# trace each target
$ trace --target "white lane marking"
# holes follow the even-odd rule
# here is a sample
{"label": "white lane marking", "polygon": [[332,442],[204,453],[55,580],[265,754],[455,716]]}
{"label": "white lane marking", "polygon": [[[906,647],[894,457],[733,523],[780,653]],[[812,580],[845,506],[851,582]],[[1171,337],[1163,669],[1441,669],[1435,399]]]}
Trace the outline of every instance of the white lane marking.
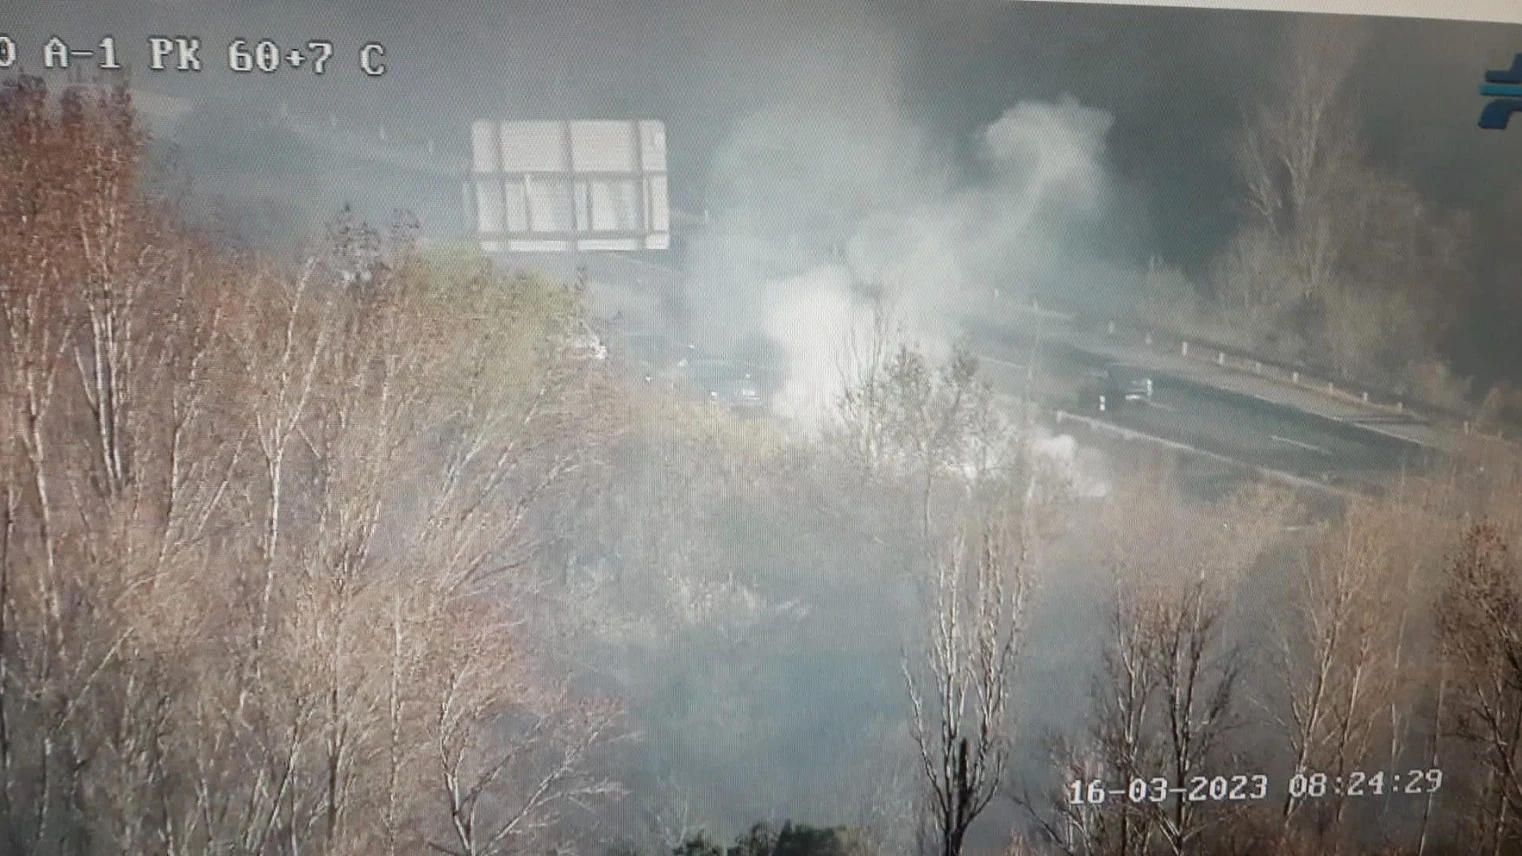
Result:
{"label": "white lane marking", "polygon": [[1178,408],[1153,400],[1147,400],[1146,404],[1151,407],[1167,412],[1178,412]]}
{"label": "white lane marking", "polygon": [[1120,436],[1125,439],[1146,441],[1179,451],[1193,454],[1231,466],[1249,469],[1267,477],[1274,478],[1300,487],[1350,498],[1363,497],[1362,493],[1289,473],[1249,464],[1214,452],[1152,435],[1123,428],[1102,420],[1056,410],[1055,414],[1058,425],[1070,420],[1097,430]]}
{"label": "white lane marking", "polygon": [[1326,456],[1331,456],[1332,454],[1329,450],[1315,445],[1275,435],[1270,435],[1270,440],[1290,445],[1320,454]]}

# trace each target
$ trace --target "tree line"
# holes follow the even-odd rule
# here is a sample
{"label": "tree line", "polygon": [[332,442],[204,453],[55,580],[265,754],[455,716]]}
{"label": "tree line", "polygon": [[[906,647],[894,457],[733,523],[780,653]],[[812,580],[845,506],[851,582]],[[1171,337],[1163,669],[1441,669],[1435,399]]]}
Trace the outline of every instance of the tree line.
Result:
{"label": "tree line", "polygon": [[1360,125],[1355,75],[1367,39],[1354,24],[1316,20],[1293,28],[1260,99],[1242,106],[1240,125],[1231,142],[1231,155],[1241,194],[1231,204],[1235,232],[1195,280],[1156,259],[1143,277],[1144,313],[1170,327],[1182,318],[1199,333],[1251,350],[1310,365],[1335,376],[1400,390],[1430,404],[1465,410],[1484,404],[1484,418],[1495,425],[1515,417],[1514,393],[1503,383],[1486,396],[1453,368],[1456,340],[1475,292],[1472,218],[1467,212],[1447,210],[1425,197],[1415,184],[1378,163]]}
{"label": "tree line", "polygon": [[601,446],[616,434],[594,378],[556,347],[574,319],[574,295],[534,278],[505,282],[477,262],[420,261],[405,228],[383,235],[347,216],[297,258],[275,262],[229,254],[183,226],[140,186],[146,140],[124,90],[74,89],[52,99],[38,80],[21,78],[0,91],[0,308],[0,435],[0,829],[9,853],[502,852],[613,784],[587,772],[588,752],[620,734],[614,701],[573,691],[548,665],[552,637],[524,624],[544,593],[518,572],[572,487],[595,478]]}

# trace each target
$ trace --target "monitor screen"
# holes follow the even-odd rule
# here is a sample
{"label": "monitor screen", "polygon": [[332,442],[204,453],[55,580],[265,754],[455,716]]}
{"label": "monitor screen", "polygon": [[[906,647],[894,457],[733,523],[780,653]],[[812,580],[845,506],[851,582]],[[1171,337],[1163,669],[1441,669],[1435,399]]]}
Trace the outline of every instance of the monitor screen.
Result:
{"label": "monitor screen", "polygon": [[1130,3],[963,0],[412,1],[7,0],[0,11],[0,854],[584,854],[588,856],[1427,856],[1522,853],[1522,15],[1514,0]]}

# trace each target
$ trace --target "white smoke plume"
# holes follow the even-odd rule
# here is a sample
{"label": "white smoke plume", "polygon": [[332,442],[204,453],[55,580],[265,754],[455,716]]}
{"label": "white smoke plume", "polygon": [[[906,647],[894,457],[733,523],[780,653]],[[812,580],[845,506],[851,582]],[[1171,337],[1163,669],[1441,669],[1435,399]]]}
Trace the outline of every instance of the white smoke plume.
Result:
{"label": "white smoke plume", "polygon": [[741,122],[719,159],[711,182],[719,205],[711,232],[694,246],[692,262],[696,335],[718,349],[761,333],[786,353],[788,375],[776,403],[778,412],[808,427],[827,415],[842,391],[840,345],[870,320],[870,293],[888,297],[904,337],[934,356],[949,352],[965,315],[995,290],[1015,298],[1037,282],[1083,265],[1064,251],[1070,231],[1102,215],[1107,197],[1104,138],[1112,122],[1109,114],[1064,98],[1056,102],[1019,102],[980,132],[978,177],[961,179],[931,143],[931,135],[899,114],[890,97],[865,98],[854,112],[822,111],[803,103],[762,111]]}
{"label": "white smoke plume", "polygon": [[1111,488],[1110,474],[1099,451],[1080,447],[1074,437],[1066,434],[1052,435],[1040,430],[1030,443],[1031,452],[1049,468],[1062,486],[1075,497],[1086,499],[1099,499],[1108,495]]}
{"label": "white smoke plume", "polygon": [[841,390],[842,380],[839,357],[842,344],[860,335],[871,326],[870,311],[852,293],[852,274],[847,267],[836,265],[816,268],[796,277],[770,284],[774,297],[764,319],[763,332],[782,348],[788,358],[788,376],[771,403],[777,415],[801,424],[816,424],[830,412]]}

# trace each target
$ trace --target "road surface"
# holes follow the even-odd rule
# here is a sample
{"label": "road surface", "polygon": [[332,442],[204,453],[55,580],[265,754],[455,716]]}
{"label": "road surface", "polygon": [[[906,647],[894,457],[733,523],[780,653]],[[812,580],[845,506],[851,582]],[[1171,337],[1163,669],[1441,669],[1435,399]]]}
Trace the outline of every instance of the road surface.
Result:
{"label": "road surface", "polygon": [[1112,357],[1065,343],[1044,342],[1033,372],[1026,371],[1031,360],[1029,343],[1012,338],[980,347],[988,374],[1000,394],[1019,396],[1029,387],[1032,396],[1050,410],[1113,427],[1121,434],[1142,436],[1300,481],[1363,492],[1380,492],[1402,473],[1422,470],[1433,460],[1434,450],[1401,438],[1189,378],[1153,372],[1154,394],[1151,401],[1109,406],[1102,413],[1084,391],[1093,384],[1091,375]]}
{"label": "road surface", "polygon": [[1187,380],[1343,424],[1443,452],[1457,452],[1461,439],[1458,429],[1436,424],[1410,411],[1375,401],[1361,401],[1351,390],[1339,389],[1334,394],[1316,384],[1326,383],[1296,376],[1278,368],[1198,347],[1192,352],[1181,353],[1177,340],[1143,338],[1131,331],[1087,329],[1070,315],[1004,303],[966,321],[977,345],[996,349],[1039,341],[1044,349],[1055,345],[1082,352],[1092,359],[1118,361],[1143,367],[1158,375]]}

